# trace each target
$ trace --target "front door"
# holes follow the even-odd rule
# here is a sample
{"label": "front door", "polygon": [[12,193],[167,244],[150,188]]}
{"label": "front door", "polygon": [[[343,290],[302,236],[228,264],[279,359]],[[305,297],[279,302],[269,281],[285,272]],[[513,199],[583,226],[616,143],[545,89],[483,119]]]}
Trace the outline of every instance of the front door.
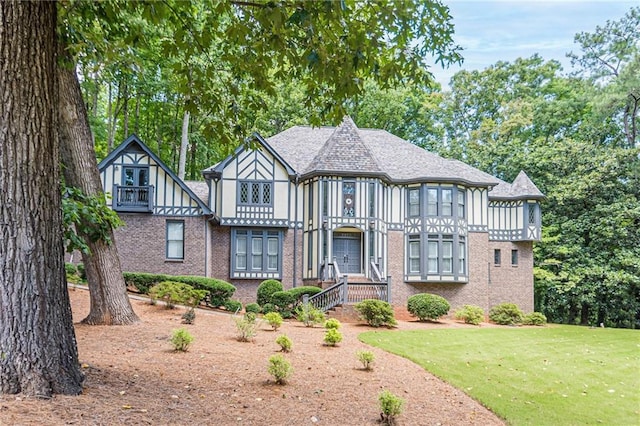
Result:
{"label": "front door", "polygon": [[333,253],[341,273],[348,274],[357,274],[362,273],[361,260],[361,233],[335,233],[333,240]]}

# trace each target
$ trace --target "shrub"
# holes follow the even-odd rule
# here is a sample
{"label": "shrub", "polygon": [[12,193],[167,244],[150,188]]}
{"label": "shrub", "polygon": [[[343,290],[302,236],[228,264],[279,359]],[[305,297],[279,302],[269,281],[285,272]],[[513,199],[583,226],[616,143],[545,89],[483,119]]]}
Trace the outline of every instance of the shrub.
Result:
{"label": "shrub", "polygon": [[491,308],[489,315],[490,320],[498,324],[503,325],[510,325],[519,324],[522,322],[524,314],[518,307],[518,306],[512,303],[502,303]]}
{"label": "shrub", "polygon": [[262,306],[262,313],[266,314],[270,312],[275,312],[276,310],[275,306],[271,303],[267,303]]}
{"label": "shrub", "polygon": [[291,339],[287,336],[283,334],[278,337],[275,341],[281,348],[282,353],[283,352],[290,352],[292,348],[292,343]]}
{"label": "shrub", "polygon": [[245,306],[245,312],[252,312],[257,314],[260,313],[261,309],[259,305],[256,303],[250,303]]}
{"label": "shrub", "polygon": [[269,363],[268,372],[274,377],[277,384],[284,384],[293,371],[293,369],[289,361],[285,359],[281,354],[277,354],[269,357]]}
{"label": "shrub", "polygon": [[341,325],[340,321],[334,318],[329,318],[331,319],[326,320],[324,324],[325,329],[338,329],[342,326]]}
{"label": "shrub", "polygon": [[343,338],[342,334],[338,329],[334,328],[331,328],[326,330],[324,338],[324,341],[327,346],[336,346],[337,343],[341,342]]}
{"label": "shrub", "polygon": [[296,312],[298,321],[303,322],[306,327],[312,327],[316,325],[324,322],[326,317],[324,312],[316,308],[309,303],[299,305]]}
{"label": "shrub", "polygon": [[187,324],[193,324],[195,320],[196,313],[194,308],[189,308],[182,316],[182,323]]}
{"label": "shrub", "polygon": [[240,301],[234,300],[228,300],[224,302],[224,306],[226,310],[231,312],[236,313],[242,310],[242,304]]}
{"label": "shrub", "polygon": [[152,298],[162,300],[166,303],[166,307],[170,309],[174,307],[177,304],[183,304],[192,307],[196,306],[206,295],[206,291],[202,290],[197,290],[187,284],[171,281],[162,281],[149,289],[149,293]]}
{"label": "shrub", "polygon": [[241,317],[236,315],[232,316],[236,326],[237,334],[237,340],[243,342],[248,342],[252,340],[256,335],[259,324],[256,320],[255,314],[251,313],[248,313]]}
{"label": "shrub", "polygon": [[388,302],[372,299],[368,299],[356,304],[355,307],[361,318],[365,320],[370,326],[379,327],[384,325],[388,326],[392,326],[396,324],[396,321],[394,317],[394,312],[392,307]]}
{"label": "shrub", "polygon": [[371,370],[372,368],[372,364],[374,361],[375,357],[373,352],[365,350],[361,350],[356,352],[356,355],[359,361],[363,364],[363,368],[366,370]]}
{"label": "shrub", "polygon": [[395,395],[387,390],[380,393],[378,398],[380,406],[381,412],[381,416],[382,422],[388,425],[395,424],[395,417],[401,414],[404,402],[403,399]]}
{"label": "shrub", "polygon": [[533,312],[528,314],[523,317],[523,324],[528,325],[534,325],[538,326],[546,324],[547,320],[546,316],[543,314],[539,312]]}
{"label": "shrub", "polygon": [[418,294],[409,297],[407,304],[407,309],[413,316],[417,316],[420,321],[429,320],[435,321],[442,316],[448,313],[450,306],[446,299],[438,295],[426,293]]}
{"label": "shrub", "polygon": [[265,314],[263,318],[267,321],[274,331],[278,329],[282,324],[283,323],[283,319],[281,315],[279,313],[275,312],[270,312],[266,314]]}
{"label": "shrub", "polygon": [[292,317],[297,308],[301,303],[303,295],[313,295],[322,291],[319,287],[309,286],[302,286],[283,291],[279,291],[272,294],[271,300],[276,309],[284,318],[288,318]]}
{"label": "shrub", "polygon": [[283,286],[281,282],[277,280],[273,279],[263,280],[257,289],[257,304],[261,306],[267,303],[271,303],[271,298],[272,294],[278,291],[283,291]]}
{"label": "shrub", "polygon": [[77,266],[77,272],[79,276],[82,280],[86,280],[86,272],[85,267],[83,263],[79,263]]}
{"label": "shrub", "polygon": [[190,285],[195,289],[208,291],[208,295],[205,297],[204,301],[208,306],[215,307],[223,306],[225,301],[230,299],[235,292],[236,288],[228,282],[212,278],[197,276],[173,276],[161,274],[138,273],[124,272],[123,275],[127,286],[143,294],[147,294],[152,286],[163,281],[170,281],[179,282]]}
{"label": "shrub", "polygon": [[174,330],[171,340],[175,351],[186,352],[189,346],[194,340],[193,336],[184,328],[179,328],[181,329]]}
{"label": "shrub", "polygon": [[72,263],[65,263],[65,271],[67,275],[75,275],[77,274],[77,270],[76,266]]}
{"label": "shrub", "polygon": [[461,308],[455,312],[455,318],[463,321],[468,324],[478,325],[483,321],[484,317],[484,312],[482,308],[478,306],[474,305],[465,305]]}

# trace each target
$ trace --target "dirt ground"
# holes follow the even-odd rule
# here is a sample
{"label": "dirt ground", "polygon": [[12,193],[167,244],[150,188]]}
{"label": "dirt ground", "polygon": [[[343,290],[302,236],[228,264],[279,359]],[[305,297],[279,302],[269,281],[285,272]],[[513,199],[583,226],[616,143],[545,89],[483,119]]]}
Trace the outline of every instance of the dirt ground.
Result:
{"label": "dirt ground", "polygon": [[[323,328],[308,328],[296,321],[288,321],[276,332],[263,323],[253,343],[239,342],[231,315],[223,312],[198,311],[194,325],[181,325],[182,307],[171,310],[136,299],[131,301],[142,322],[132,326],[89,326],[78,323],[89,311],[89,293],[82,289],[70,289],[80,360],[85,375],[84,392],[79,396],[56,396],[50,400],[39,400],[19,395],[0,395],[0,425],[359,425],[375,425],[380,417],[377,396],[385,388],[405,399],[405,407],[398,419],[399,425],[505,425],[495,415],[462,392],[439,380],[408,360],[365,345],[357,340],[358,333],[375,329],[362,324],[343,323],[344,340],[336,347],[323,346]],[[285,355],[295,371],[286,385],[277,385],[267,370],[269,357],[281,349],[273,341],[281,334],[287,334],[293,342],[293,351]],[[172,330],[186,327],[195,339],[187,353],[174,353],[170,340]],[[375,359],[372,371],[365,371],[354,353],[363,349],[374,351]],[[399,320],[398,329],[433,327],[466,326],[455,322],[428,324]]]}

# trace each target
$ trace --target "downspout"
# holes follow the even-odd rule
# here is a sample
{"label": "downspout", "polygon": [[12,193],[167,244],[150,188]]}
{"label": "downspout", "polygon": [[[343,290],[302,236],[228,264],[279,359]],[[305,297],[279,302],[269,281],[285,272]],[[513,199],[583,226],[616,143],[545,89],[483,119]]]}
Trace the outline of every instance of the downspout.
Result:
{"label": "downspout", "polygon": [[298,212],[298,190],[300,175],[296,173],[294,182],[295,186],[295,208],[294,225],[293,248],[293,255],[294,259],[293,264],[293,288],[297,287],[297,234]]}

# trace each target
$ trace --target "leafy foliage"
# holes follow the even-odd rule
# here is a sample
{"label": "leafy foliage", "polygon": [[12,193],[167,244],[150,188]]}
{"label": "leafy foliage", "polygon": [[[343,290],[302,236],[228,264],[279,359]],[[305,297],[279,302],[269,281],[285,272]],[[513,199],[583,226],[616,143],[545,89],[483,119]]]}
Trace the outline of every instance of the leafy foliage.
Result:
{"label": "leafy foliage", "polygon": [[324,339],[325,345],[330,346],[336,346],[338,342],[339,344],[343,339],[342,333],[336,328],[330,328],[325,331]]}
{"label": "leafy foliage", "polygon": [[181,328],[174,331],[171,338],[171,342],[173,345],[175,351],[186,352],[194,339],[192,335],[184,328]]}
{"label": "leafy foliage", "polygon": [[356,352],[356,355],[359,361],[363,364],[363,368],[366,370],[370,370],[372,369],[372,365],[375,359],[375,356],[373,352],[365,350],[360,350]]}
{"label": "leafy foliage", "polygon": [[192,307],[198,305],[200,301],[206,296],[206,290],[198,290],[187,284],[173,281],[162,281],[152,287],[149,291],[149,295],[154,299],[162,300],[166,303],[166,307],[170,309],[174,307],[177,304],[183,304]]}
{"label": "leafy foliage", "polygon": [[484,319],[484,311],[481,307],[474,305],[465,305],[461,308],[455,311],[455,318],[463,320],[465,323],[470,324],[477,325],[481,323]]}
{"label": "leafy foliage", "polygon": [[355,308],[361,317],[363,319],[371,326],[375,327],[386,326],[392,326],[396,324],[393,308],[388,302],[372,299],[368,299],[356,304]]}
{"label": "leafy foliage", "polygon": [[404,400],[387,390],[383,390],[378,397],[381,413],[381,419],[384,424],[391,425],[395,424],[396,417],[402,413],[403,406],[404,404]]}
{"label": "leafy foliage", "polygon": [[260,313],[261,309],[259,305],[256,303],[250,303],[245,306],[245,311],[248,312],[257,313],[255,314]]}
{"label": "leafy foliage", "polygon": [[521,323],[524,317],[524,314],[520,308],[516,305],[512,303],[502,303],[495,306],[490,309],[489,316],[490,320],[497,324],[504,325],[516,325]]}
{"label": "leafy foliage", "polygon": [[313,327],[316,325],[321,324],[325,321],[326,317],[325,313],[321,310],[316,308],[310,303],[301,303],[296,310],[297,320],[304,323],[305,327]]}
{"label": "leafy foliage", "polygon": [[334,318],[330,318],[326,320],[324,324],[325,329],[338,329],[342,326],[341,325],[340,321]]}
{"label": "leafy foliage", "polygon": [[251,313],[247,313],[243,316],[233,315],[233,320],[236,326],[237,336],[237,340],[243,342],[248,342],[252,340],[256,335],[259,327],[259,323],[256,318],[255,314]]}
{"label": "leafy foliage", "polygon": [[418,294],[408,297],[407,306],[409,313],[418,317],[420,321],[429,320],[435,321],[442,316],[447,314],[450,308],[450,304],[442,297],[437,295],[426,293]]}
{"label": "leafy foliage", "polygon": [[272,294],[272,302],[276,309],[284,318],[288,318],[292,317],[297,308],[301,303],[304,295],[313,295],[322,291],[319,287],[311,286],[300,286],[302,287],[297,287],[284,291],[278,291]]}
{"label": "leafy foliage", "polygon": [[289,361],[280,354],[276,354],[269,358],[269,364],[268,371],[274,378],[277,384],[285,384],[287,380],[291,375],[293,373],[293,369]]}
{"label": "leafy foliage", "polygon": [[543,313],[537,312],[533,312],[524,316],[523,319],[522,323],[525,325],[542,325],[546,324],[547,320]]}
{"label": "leafy foliage", "polygon": [[228,300],[224,302],[224,306],[227,311],[235,313],[239,312],[242,308],[242,304],[240,301],[236,300]]}
{"label": "leafy foliage", "polygon": [[264,314],[264,320],[272,327],[274,331],[279,329],[278,328],[283,325],[283,319],[281,315],[279,313],[275,312],[270,312],[266,314]]}
{"label": "leafy foliage", "polygon": [[86,253],[90,252],[88,245],[81,235],[86,236],[91,242],[102,241],[111,245],[111,231],[123,224],[116,212],[107,207],[105,199],[85,195],[80,189],[66,186],[62,190],[62,203],[65,245],[68,252],[78,250]]}
{"label": "leafy foliage", "polygon": [[292,348],[292,342],[290,338],[286,335],[282,334],[276,338],[275,343],[279,345],[281,347],[281,351],[284,352],[290,352]]}
{"label": "leafy foliage", "polygon": [[271,297],[275,292],[279,291],[283,291],[283,286],[281,282],[273,279],[269,279],[261,282],[257,289],[257,301],[258,305],[262,306],[268,303],[272,303]]}

